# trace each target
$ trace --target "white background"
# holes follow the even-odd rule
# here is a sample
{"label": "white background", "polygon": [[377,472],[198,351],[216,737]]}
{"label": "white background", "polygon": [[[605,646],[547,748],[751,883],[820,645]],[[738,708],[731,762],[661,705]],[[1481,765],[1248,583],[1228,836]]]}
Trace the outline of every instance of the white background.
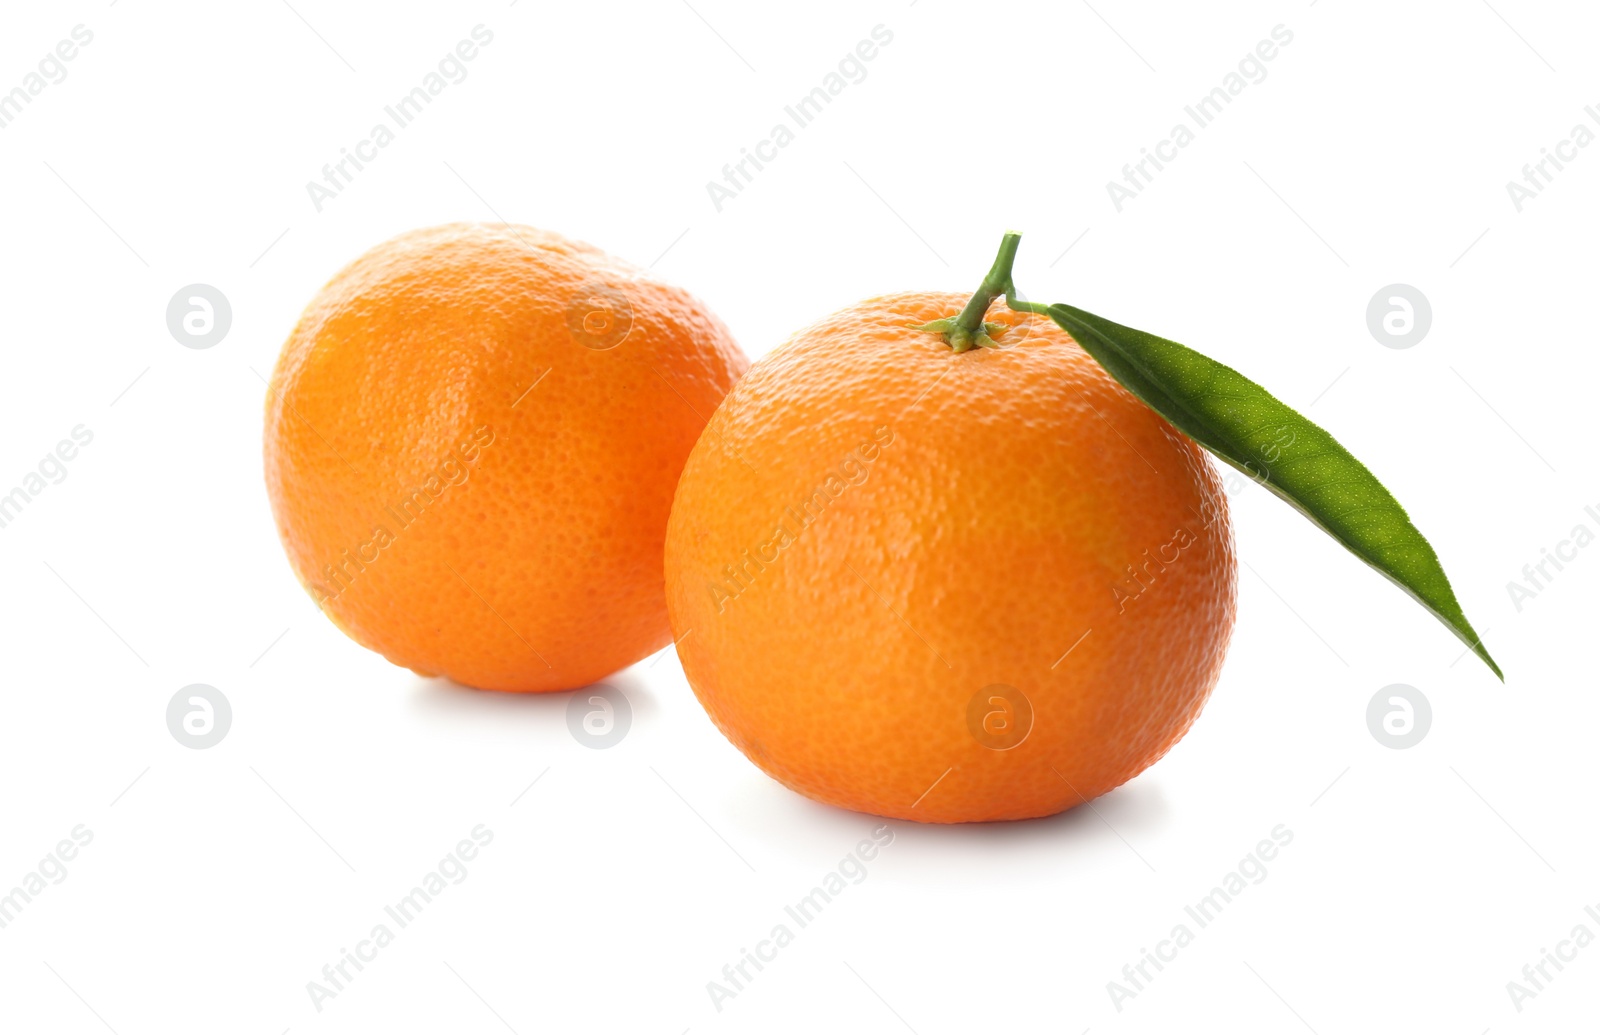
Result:
{"label": "white background", "polygon": [[[0,136],[0,298],[4,303],[0,491],[10,491],[79,423],[95,438],[0,536],[6,690],[0,708],[0,891],[23,879],[78,823],[94,840],[0,934],[0,1026],[15,1032],[765,1032],[1571,1031],[1598,1006],[1600,947],[1588,947],[1518,1012],[1505,987],[1600,905],[1600,844],[1593,827],[1597,547],[1584,551],[1518,611],[1506,586],[1600,507],[1593,448],[1595,226],[1600,147],[1589,147],[1518,213],[1505,188],[1600,103],[1593,10],[1541,0],[1184,4],[733,3],[546,4],[123,3],[7,6],[0,38],[0,89],[11,89],[79,23],[94,38]],[[706,990],[878,822],[811,803],[771,782],[720,737],[695,702],[670,651],[614,679],[634,703],[633,731],[610,751],[583,748],[566,730],[566,696],[485,695],[418,678],[347,641],[290,576],[267,509],[259,460],[263,381],[300,309],[335,270],[375,243],[417,225],[504,217],[586,239],[696,291],[755,358],[822,314],[877,292],[975,287],[1004,228],[1025,232],[1016,278],[1029,298],[1067,302],[1183,341],[1244,371],[1335,433],[1388,484],[1437,548],[1466,609],[1509,676],[1504,687],[1432,618],[1275,499],[1251,485],[1234,495],[1242,599],[1229,661],[1203,718],[1162,763],[1088,808],[1038,822],[944,829],[894,822],[894,843],[720,1013]],[[318,1013],[306,988],[478,823],[495,837],[454,885]],[[495,34],[468,70],[320,213],[305,190],[479,23]],[[1119,1012],[1106,989],[1279,823],[1295,835],[1267,872]],[[716,212],[705,189],[881,23],[894,41],[741,195]],[[1105,189],[1281,23],[1294,42],[1120,214]],[[1366,329],[1368,299],[1395,281],[1417,286],[1433,304],[1432,330],[1414,349],[1383,348]],[[1433,729],[1416,748],[1391,750],[1367,731],[1367,701],[1392,682],[1416,686],[1433,703]],[[209,351],[180,347],[163,315],[179,287],[215,284],[234,308],[229,336]],[[167,732],[167,700],[196,681],[228,695],[234,725],[218,747],[193,751]]]}

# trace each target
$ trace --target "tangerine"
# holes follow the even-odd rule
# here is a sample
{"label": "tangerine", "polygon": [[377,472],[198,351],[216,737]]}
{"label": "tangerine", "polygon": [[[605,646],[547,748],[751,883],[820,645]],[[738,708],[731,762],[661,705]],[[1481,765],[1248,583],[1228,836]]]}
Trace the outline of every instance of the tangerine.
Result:
{"label": "tangerine", "polygon": [[717,410],[684,467],[668,526],[665,559],[669,608],[685,675],[716,726],[754,763],[787,787],[824,803],[883,816],[942,823],[1029,818],[1054,814],[1114,789],[1159,759],[1190,728],[1217,679],[1235,615],[1236,563],[1224,488],[1203,451],[1117,383],[1047,316],[1005,310],[941,337],[973,303],[957,293],[906,293],[866,300],[815,323],[754,364]]}
{"label": "tangerine", "polygon": [[272,510],[293,570],[326,614],[352,638],[400,665],[482,689],[549,692],[583,686],[656,651],[672,641],[664,601],[662,544],[676,476],[707,419],[748,363],[724,325],[691,295],[585,244],[529,227],[455,224],[410,232],[375,247],[335,276],[312,301],[287,340],[272,378],[266,405],[265,470]]}

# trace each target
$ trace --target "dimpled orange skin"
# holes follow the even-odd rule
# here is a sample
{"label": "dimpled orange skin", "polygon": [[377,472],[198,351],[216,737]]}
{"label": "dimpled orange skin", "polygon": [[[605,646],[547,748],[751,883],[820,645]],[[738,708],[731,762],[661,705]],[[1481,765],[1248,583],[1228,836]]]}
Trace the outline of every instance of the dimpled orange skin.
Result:
{"label": "dimpled orange skin", "polygon": [[[668,601],[685,675],[718,728],[757,765],[786,786],[824,803],[882,816],[945,824],[1048,816],[1103,794],[1152,765],[1189,729],[1218,677],[1234,617],[1236,565],[1224,491],[1202,451],[1112,380],[1069,336],[1044,317],[991,308],[1003,348],[954,353],[939,334],[909,329],[960,312],[965,295],[917,293],[871,299],[826,318],[756,363],[717,411],[683,469],[666,538]],[[971,698],[998,683],[1022,691],[1034,712],[1025,740],[1003,751],[982,745],[968,721]],[[1003,731],[1008,706],[985,695],[983,712]]]}
{"label": "dimpled orange skin", "polygon": [[[297,576],[331,619],[352,638],[402,666],[478,688],[549,692],[586,685],[669,644],[660,554],[675,480],[702,426],[748,363],[722,323],[691,296],[591,247],[534,228],[457,224],[410,232],[378,246],[336,275],[309,305],[284,347],[268,391],[265,436],[266,485],[280,535]],[[614,348],[606,331],[629,321],[622,299],[631,305],[631,328]]]}

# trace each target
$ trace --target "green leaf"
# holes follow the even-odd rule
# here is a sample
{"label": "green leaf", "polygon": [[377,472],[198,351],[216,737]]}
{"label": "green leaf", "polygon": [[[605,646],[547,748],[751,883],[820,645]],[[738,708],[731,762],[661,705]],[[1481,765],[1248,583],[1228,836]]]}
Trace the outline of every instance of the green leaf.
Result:
{"label": "green leaf", "polygon": [[1176,342],[1118,324],[1069,305],[1013,305],[1047,314],[1127,389],[1203,447],[1284,499],[1362,560],[1399,586],[1448,627],[1503,681],[1504,676],[1465,617],[1434,550],[1378,478],[1325,431],[1238,372]]}

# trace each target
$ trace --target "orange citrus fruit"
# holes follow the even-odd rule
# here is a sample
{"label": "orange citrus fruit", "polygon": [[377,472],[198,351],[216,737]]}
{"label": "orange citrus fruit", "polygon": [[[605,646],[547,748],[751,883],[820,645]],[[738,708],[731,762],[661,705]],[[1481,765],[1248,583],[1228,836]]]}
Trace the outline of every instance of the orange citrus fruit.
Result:
{"label": "orange citrus fruit", "polygon": [[351,637],[397,664],[479,688],[545,692],[583,686],[664,647],[671,639],[664,598],[662,552],[665,525],[678,472],[711,413],[748,364],[724,325],[693,297],[589,246],[529,227],[458,224],[410,232],[376,247],[336,275],[311,302],[284,346],[267,394],[265,438],[266,483],[276,523],[295,573],[330,618]]}
{"label": "orange citrus fruit", "polygon": [[939,823],[1012,819],[1050,815],[1112,790],[1158,760],[1191,726],[1218,676],[1234,618],[1236,565],[1224,490],[1203,452],[1118,384],[1047,317],[1001,309],[988,315],[993,347],[959,351],[921,325],[956,316],[967,299],[957,294],[909,293],[871,299],[826,317],[756,363],[718,408],[683,469],[669,523],[665,557],[668,603],[685,674],[713,721],[740,750],[776,780],[821,802],[884,816]]}

